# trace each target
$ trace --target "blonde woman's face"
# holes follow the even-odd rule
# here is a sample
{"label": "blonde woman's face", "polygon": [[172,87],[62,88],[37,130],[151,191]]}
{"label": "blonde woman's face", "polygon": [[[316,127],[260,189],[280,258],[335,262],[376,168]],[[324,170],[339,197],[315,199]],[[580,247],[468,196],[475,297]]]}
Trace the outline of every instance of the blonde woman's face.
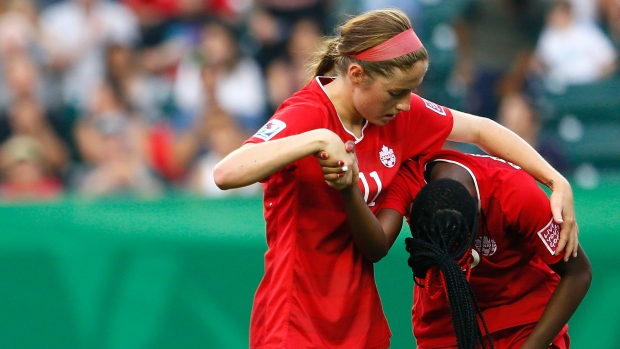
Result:
{"label": "blonde woman's face", "polygon": [[353,95],[353,102],[356,109],[360,115],[372,123],[381,126],[386,124],[395,118],[400,111],[408,111],[410,108],[411,95],[421,83],[428,68],[428,61],[420,61],[408,70],[395,69],[391,77],[378,76],[364,84],[358,84],[354,90]]}

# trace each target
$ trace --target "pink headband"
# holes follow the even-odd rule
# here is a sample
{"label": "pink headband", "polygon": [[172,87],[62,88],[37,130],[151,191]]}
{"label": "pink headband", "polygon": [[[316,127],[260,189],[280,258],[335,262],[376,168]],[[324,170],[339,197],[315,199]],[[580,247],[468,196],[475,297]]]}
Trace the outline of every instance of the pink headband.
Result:
{"label": "pink headband", "polygon": [[380,44],[355,55],[349,55],[353,58],[364,61],[375,62],[389,60],[415,51],[422,47],[422,44],[412,28],[400,33]]}

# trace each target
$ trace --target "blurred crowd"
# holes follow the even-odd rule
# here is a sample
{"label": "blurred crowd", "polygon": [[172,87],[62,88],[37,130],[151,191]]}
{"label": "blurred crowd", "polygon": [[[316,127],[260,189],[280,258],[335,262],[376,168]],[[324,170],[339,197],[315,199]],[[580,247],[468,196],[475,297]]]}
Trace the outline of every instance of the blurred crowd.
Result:
{"label": "blurred crowd", "polygon": [[[259,194],[262,190],[256,185],[233,191],[221,192],[212,181],[212,167],[263,125],[281,102],[307,83],[309,77],[305,62],[346,15],[381,7],[398,7],[408,13],[416,30],[424,33],[424,8],[441,0],[0,0],[0,200],[42,200],[74,195],[97,197],[115,195],[151,197],[179,191],[210,197]],[[615,75],[620,44],[620,0],[473,0],[461,2],[460,11],[450,20],[455,39],[456,60],[448,78],[464,92],[462,110],[501,121],[535,146],[559,169],[563,170],[561,151],[545,144],[536,136],[540,121],[531,95],[573,84],[589,83]],[[424,96],[426,81],[419,93]],[[451,108],[446,101],[434,100]]]}

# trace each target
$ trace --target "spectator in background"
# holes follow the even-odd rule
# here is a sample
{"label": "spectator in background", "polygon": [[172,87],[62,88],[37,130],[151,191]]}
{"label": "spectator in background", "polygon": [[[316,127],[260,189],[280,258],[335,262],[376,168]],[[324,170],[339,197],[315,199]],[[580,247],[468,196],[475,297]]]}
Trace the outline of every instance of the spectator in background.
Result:
{"label": "spectator in background", "polygon": [[39,33],[38,14],[35,4],[30,0],[10,0],[6,2],[7,9],[4,12],[0,11],[0,60],[16,52],[36,55],[39,60],[41,59],[41,42]]}
{"label": "spectator in background", "polygon": [[[180,109],[192,119],[198,115],[212,103],[218,103],[224,111],[232,116],[239,125],[248,133],[255,131],[267,120],[264,79],[259,66],[251,57],[243,55],[240,51],[237,35],[234,28],[222,21],[212,20],[203,27],[200,45],[186,55],[178,67],[174,88],[175,100]],[[202,71],[212,75],[214,87],[214,94],[205,93],[201,72]]]}
{"label": "spectator in background", "polygon": [[302,0],[298,1],[278,0],[259,0],[254,2],[254,6],[249,13],[247,23],[253,55],[264,71],[275,60],[279,59],[286,52],[288,43],[291,37],[295,24],[302,20],[314,22],[318,27],[322,35],[327,29],[328,9],[328,0]]}
{"label": "spectator in background", "polygon": [[207,150],[205,153],[199,156],[192,169],[189,177],[188,186],[190,191],[204,196],[216,198],[234,196],[243,196],[260,195],[262,192],[262,185],[257,183],[244,187],[226,191],[219,189],[215,183],[213,175],[213,170],[216,164],[231,152],[239,147],[247,137],[247,134],[237,125],[232,117],[221,110],[217,109],[205,116],[200,127],[201,137]]}
{"label": "spectator in background", "polygon": [[175,0],[127,0],[122,1],[129,6],[135,14],[137,19],[140,33],[140,41],[137,47],[138,50],[137,55],[141,67],[149,74],[165,76],[173,74],[175,68],[190,44],[178,31],[173,29],[175,23],[174,18],[178,10],[178,6]]}
{"label": "spectator in background", "polygon": [[397,8],[406,13],[412,22],[412,24],[417,33],[421,36],[424,29],[419,23],[424,15],[422,3],[425,0],[358,0],[359,4],[359,11],[364,12],[384,8]]}
{"label": "spectator in background", "polygon": [[218,188],[214,181],[213,170],[216,164],[232,151],[239,147],[249,135],[248,130],[243,129],[233,117],[224,110],[217,97],[217,75],[210,66],[205,66],[201,72],[201,83],[206,98],[211,101],[202,109],[201,114],[192,127],[185,132],[178,135],[168,142],[168,152],[172,154],[173,164],[177,166],[177,170],[188,175],[183,179],[186,187],[190,192],[210,197],[221,197],[241,195],[245,196],[259,194],[262,186],[258,184],[229,191],[224,191]]}
{"label": "spectator in background", "polygon": [[309,81],[312,76],[311,72],[307,68],[310,58],[317,46],[321,45],[322,41],[322,37],[320,29],[317,23],[311,20],[304,19],[298,21],[292,28],[290,39],[287,44],[285,52],[278,58],[273,60],[266,69],[265,73],[265,77],[268,95],[268,100],[269,114],[273,113],[281,103],[301,88]]}
{"label": "spectator in background", "polygon": [[90,96],[98,84],[103,80],[104,68],[104,49],[111,42],[132,46],[136,44],[139,38],[137,22],[136,18],[129,8],[120,3],[106,0],[66,0],[46,7],[42,12],[40,18],[41,29],[44,36],[44,45],[48,59],[47,66],[57,74],[59,79],[59,86],[65,104],[80,111],[84,110]]}
{"label": "spectator in background", "polygon": [[0,13],[0,114],[4,114],[13,101],[25,97],[34,97],[46,108],[53,108],[55,98],[47,84],[48,79],[41,68],[44,60],[42,42],[39,29],[37,8],[31,0],[10,0],[5,3],[7,9]]}
{"label": "spectator in background", "polygon": [[6,112],[10,105],[16,101],[25,98],[33,98],[46,107],[52,104],[51,97],[48,93],[41,70],[37,64],[27,52],[22,51],[13,53],[3,58],[0,83],[0,112]]}
{"label": "spectator in background", "polygon": [[615,44],[617,49],[620,50],[620,1],[616,0],[598,0],[599,7],[599,11],[601,15],[602,19],[602,25],[606,32]]}
{"label": "spectator in background", "polygon": [[611,41],[594,21],[578,20],[574,13],[571,3],[567,0],[554,0],[552,8],[548,15],[545,28],[541,35],[536,48],[536,53],[534,57],[534,71],[545,80],[545,85],[552,91],[561,90],[565,87],[571,85],[592,83],[613,75],[616,69],[617,61],[617,53]]}
{"label": "spectator in background", "polygon": [[39,200],[59,198],[64,192],[64,188],[62,182],[55,176],[50,173],[43,143],[38,142],[36,138],[26,135],[15,135],[6,140],[0,148],[0,169],[1,173],[0,188],[0,200],[7,201]]}
{"label": "spectator in background", "polygon": [[250,2],[229,0],[123,0],[134,12],[138,18],[141,40],[139,47],[141,52],[141,60],[143,65],[148,72],[165,74],[173,78],[177,66],[187,51],[200,43],[202,27],[211,18],[217,18],[236,26],[240,26],[242,17]]}
{"label": "spectator in background", "polygon": [[105,54],[106,80],[117,86],[128,103],[128,107],[142,117],[149,124],[154,124],[158,122],[169,118],[167,107],[172,97],[172,85],[167,79],[155,74],[149,74],[145,72],[140,64],[136,50],[129,46],[120,44],[111,44],[106,47]]}
{"label": "spectator in background", "polygon": [[49,171],[54,175],[64,179],[65,172],[68,167],[71,156],[70,141],[66,126],[54,109],[53,95],[49,94],[50,90],[46,84],[43,72],[28,51],[18,50],[5,57],[3,72],[5,79],[1,80],[0,89],[0,140],[3,140],[13,135],[27,135],[35,138],[42,144]]}
{"label": "spectator in background", "polygon": [[467,93],[465,111],[490,118],[495,119],[501,97],[508,94],[523,91],[531,57],[543,26],[547,9],[547,0],[482,0],[474,1],[470,0],[455,23],[458,40],[458,55],[455,69],[456,79],[465,85]]}
{"label": "spectator in background", "polygon": [[503,97],[500,103],[498,114],[498,122],[510,129],[526,141],[533,147],[555,168],[561,173],[565,175],[572,170],[564,150],[551,139],[541,137],[540,133],[541,129],[541,122],[539,114],[536,108],[526,95],[519,93],[515,93]]}
{"label": "spectator in background", "polygon": [[69,164],[70,156],[70,151],[68,145],[60,136],[47,117],[43,108],[34,98],[24,97],[12,103],[8,113],[8,127],[10,131],[10,136],[15,136],[19,135],[28,136],[36,140],[42,147],[41,152],[45,160],[46,170],[51,174],[60,178],[64,176]]}
{"label": "spectator in background", "polygon": [[80,118],[75,128],[75,134],[76,142],[81,159],[82,165],[73,171],[72,180],[72,187],[77,189],[77,193],[94,196],[125,195],[148,196],[157,194],[163,189],[163,185],[152,171],[145,155],[146,126],[143,120],[129,111],[119,89],[111,83],[104,83],[97,89],[92,101],[89,114]]}

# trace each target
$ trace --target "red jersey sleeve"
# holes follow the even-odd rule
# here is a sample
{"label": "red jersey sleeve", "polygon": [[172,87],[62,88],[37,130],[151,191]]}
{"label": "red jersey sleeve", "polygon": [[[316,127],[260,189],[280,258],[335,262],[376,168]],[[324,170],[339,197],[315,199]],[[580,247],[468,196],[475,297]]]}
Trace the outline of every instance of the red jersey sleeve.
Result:
{"label": "red jersey sleeve", "polygon": [[[321,128],[326,128],[331,129],[329,122],[330,111],[323,101],[306,88],[290,98],[281,105],[276,112],[264,126],[260,128],[257,132],[243,143],[260,143],[284,138],[289,136],[301,134],[308,131]],[[297,166],[297,161],[284,167],[283,169],[289,169]],[[260,181],[264,183],[269,180],[272,176],[269,176]]]}
{"label": "red jersey sleeve", "polygon": [[553,221],[549,200],[545,192],[540,188],[535,180],[530,175],[523,171],[514,171],[512,180],[515,184],[510,186],[502,200],[505,208],[509,223],[515,231],[523,234],[528,244],[545,263],[550,264],[555,264],[561,260],[562,256],[554,256],[559,240],[560,226]]}
{"label": "red jersey sleeve", "polygon": [[409,159],[402,164],[383,204],[382,209],[390,208],[395,210],[405,217],[409,216],[410,207],[413,200],[423,185],[423,174],[419,175],[419,166],[417,162]]}
{"label": "red jersey sleeve", "polygon": [[453,117],[451,111],[447,108],[427,100],[415,94],[412,93],[410,114],[409,116],[414,123],[412,127],[407,128],[406,140],[407,144],[406,149],[411,150],[410,154],[406,154],[406,158],[415,158],[441,149],[452,130],[453,126]]}
{"label": "red jersey sleeve", "polygon": [[322,111],[326,108],[319,105],[308,105],[298,104],[282,108],[260,129],[244,143],[259,143],[282,138],[303,133],[312,130],[324,127],[325,112]]}

